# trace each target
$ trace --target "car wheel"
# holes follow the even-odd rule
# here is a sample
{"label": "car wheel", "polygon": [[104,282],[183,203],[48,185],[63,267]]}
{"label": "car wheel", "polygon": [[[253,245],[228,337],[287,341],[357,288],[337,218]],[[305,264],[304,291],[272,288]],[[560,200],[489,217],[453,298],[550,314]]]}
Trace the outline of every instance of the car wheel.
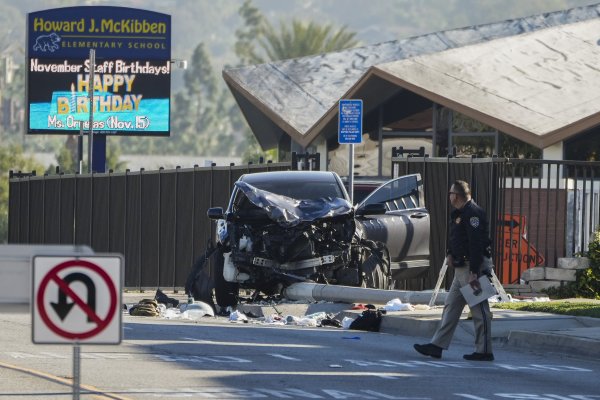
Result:
{"label": "car wheel", "polygon": [[215,309],[213,297],[213,291],[217,304],[222,308],[237,305],[239,285],[225,281],[223,274],[224,260],[222,248],[208,248],[206,253],[198,258],[195,263],[190,274],[187,279],[185,288],[187,294],[190,294],[195,300],[205,302]]}
{"label": "car wheel", "polygon": [[239,284],[226,281],[223,276],[224,260],[223,252],[219,250],[214,258],[214,265],[213,274],[214,278],[215,298],[217,303],[221,308],[232,307],[238,305],[239,289]]}
{"label": "car wheel", "polygon": [[366,288],[385,289],[390,289],[390,279],[389,274],[390,262],[389,253],[386,247],[380,243],[374,243],[367,252],[368,254],[361,266],[361,271],[362,279],[361,286]]}

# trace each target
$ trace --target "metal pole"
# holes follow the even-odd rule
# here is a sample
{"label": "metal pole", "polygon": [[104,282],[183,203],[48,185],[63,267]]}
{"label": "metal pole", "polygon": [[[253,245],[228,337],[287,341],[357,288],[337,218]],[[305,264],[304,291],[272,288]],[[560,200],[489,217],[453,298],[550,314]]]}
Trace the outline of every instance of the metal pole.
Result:
{"label": "metal pole", "polygon": [[78,139],[78,165],[77,170],[78,174],[82,174],[83,170],[83,121],[79,121],[79,125],[80,129]]}
{"label": "metal pole", "polygon": [[353,186],[354,164],[354,145],[352,142],[349,146],[349,162],[348,183],[349,188],[348,190],[350,198],[351,204],[355,204],[353,202]]}
{"label": "metal pole", "polygon": [[88,81],[89,103],[89,127],[88,150],[88,172],[92,174],[93,142],[93,115],[94,93],[94,81],[95,59],[95,50],[90,49],[90,54],[89,59],[90,69]]}
{"label": "metal pole", "polygon": [[[339,285],[321,284],[305,282],[291,284],[283,292],[283,296],[289,300],[318,301],[327,301],[353,303],[361,303],[384,304],[393,299],[398,298],[404,303],[421,304],[428,304],[431,298],[431,294],[427,292],[415,291],[393,290],[353,287]],[[439,293],[436,304],[444,304],[447,293]]]}
{"label": "metal pole", "polygon": [[436,102],[432,103],[432,152],[431,156],[434,157],[438,156],[440,154],[437,150],[437,124],[438,106]]}
{"label": "metal pole", "polygon": [[80,396],[80,346],[76,343],[73,348],[73,400],[79,400]]}
{"label": "metal pole", "polygon": [[[383,174],[383,137],[384,133],[383,128],[383,109],[384,108],[380,107],[378,117],[378,157],[377,176],[382,178]],[[392,160],[392,171],[391,169],[392,178],[394,178],[394,171],[393,166],[394,164]]]}

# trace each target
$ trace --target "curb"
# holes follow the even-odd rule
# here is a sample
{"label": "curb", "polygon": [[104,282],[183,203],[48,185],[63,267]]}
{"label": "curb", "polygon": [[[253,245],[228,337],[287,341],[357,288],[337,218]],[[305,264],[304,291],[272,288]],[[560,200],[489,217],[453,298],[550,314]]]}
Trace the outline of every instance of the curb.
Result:
{"label": "curb", "polygon": [[507,346],[531,350],[542,351],[549,351],[558,353],[575,355],[593,358],[600,358],[600,341],[586,338],[563,334],[558,334],[543,332],[521,331],[511,331],[508,337]]}
{"label": "curb", "polygon": [[432,318],[428,316],[421,316],[415,317],[411,316],[391,315],[384,315],[381,322],[380,331],[378,332],[415,337],[432,337],[440,322],[440,318]]}

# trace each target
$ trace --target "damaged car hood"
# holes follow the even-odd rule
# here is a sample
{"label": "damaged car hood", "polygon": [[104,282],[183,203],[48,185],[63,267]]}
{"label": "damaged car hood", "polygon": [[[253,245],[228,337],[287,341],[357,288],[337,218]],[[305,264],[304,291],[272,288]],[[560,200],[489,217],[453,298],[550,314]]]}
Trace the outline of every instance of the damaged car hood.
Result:
{"label": "damaged car hood", "polygon": [[351,214],[353,211],[352,205],[347,200],[340,198],[323,198],[308,200],[299,200],[259,189],[243,181],[239,181],[234,184],[248,199],[252,203],[266,212],[268,217],[279,225],[286,228],[296,226],[301,223],[308,222],[323,218],[333,217]]}

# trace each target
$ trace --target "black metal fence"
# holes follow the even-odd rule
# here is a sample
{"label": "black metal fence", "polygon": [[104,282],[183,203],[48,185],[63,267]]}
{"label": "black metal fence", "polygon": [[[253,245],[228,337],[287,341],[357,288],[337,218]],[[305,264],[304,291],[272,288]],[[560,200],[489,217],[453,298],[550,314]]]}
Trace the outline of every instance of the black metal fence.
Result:
{"label": "black metal fence", "polygon": [[[306,156],[300,154],[292,165],[288,163],[148,171],[84,175],[15,176],[10,180],[9,211],[9,243],[70,244],[87,244],[98,252],[117,252],[126,256],[125,288],[183,287],[191,266],[213,237],[215,227],[206,216],[207,207],[227,205],[233,183],[244,173],[277,170],[300,169],[299,159]],[[432,267],[424,277],[400,283],[404,289],[431,289],[435,284],[445,253],[449,212],[447,193],[449,185],[456,179],[466,180],[471,184],[475,200],[486,209],[490,220],[497,273],[504,283],[518,283],[522,270],[536,266],[556,266],[557,257],[568,257],[587,250],[590,236],[600,223],[600,162],[550,161],[539,160],[409,157],[392,157],[394,176],[419,172],[424,180],[425,200],[431,215],[430,251]]]}
{"label": "black metal fence", "polygon": [[101,174],[29,176],[11,178],[9,188],[9,220],[8,237],[9,243],[39,244],[82,244],[91,246],[96,252],[114,252],[124,254],[126,262],[124,287],[131,288],[183,287],[192,264],[205,250],[207,244],[214,236],[214,225],[206,216],[206,210],[213,206],[227,206],[233,184],[242,174],[261,171],[290,170],[290,162],[221,167],[195,167],[191,169],[182,169]]}
{"label": "black metal fence", "polygon": [[557,258],[570,257],[588,250],[590,237],[600,224],[600,162],[531,160],[496,158],[435,158],[409,156],[392,158],[392,170],[395,176],[411,173],[420,173],[424,180],[425,200],[431,215],[431,231],[430,244],[432,267],[420,284],[423,288],[430,288],[434,286],[444,258],[447,239],[449,212],[447,193],[450,184],[457,179],[467,180],[471,185],[475,201],[487,211],[493,243],[496,272],[503,283],[519,283],[521,272],[534,266],[557,267]]}

